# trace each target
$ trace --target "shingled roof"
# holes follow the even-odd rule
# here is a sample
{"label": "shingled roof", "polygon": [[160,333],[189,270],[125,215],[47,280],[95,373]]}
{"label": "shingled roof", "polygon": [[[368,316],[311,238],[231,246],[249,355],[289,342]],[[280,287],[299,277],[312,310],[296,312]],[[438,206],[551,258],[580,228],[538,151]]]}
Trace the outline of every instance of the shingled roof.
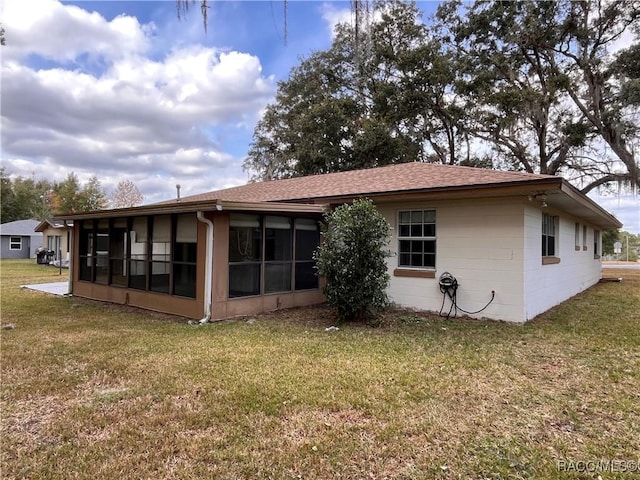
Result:
{"label": "shingled roof", "polygon": [[242,202],[259,202],[320,201],[327,199],[398,192],[420,191],[461,187],[494,186],[553,180],[562,181],[559,177],[518,172],[500,171],[470,167],[423,163],[406,163],[375,168],[260,182],[184,197],[182,202],[194,202],[216,200]]}

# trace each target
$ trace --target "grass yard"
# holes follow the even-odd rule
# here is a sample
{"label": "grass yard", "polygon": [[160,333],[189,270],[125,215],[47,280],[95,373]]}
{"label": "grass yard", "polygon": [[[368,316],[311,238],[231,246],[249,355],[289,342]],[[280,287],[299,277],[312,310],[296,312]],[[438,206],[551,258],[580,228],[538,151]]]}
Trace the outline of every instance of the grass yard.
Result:
{"label": "grass yard", "polygon": [[20,289],[19,284],[59,281],[58,270],[28,261],[1,261],[1,324],[13,323],[16,328],[1,330],[2,378],[1,409],[1,476],[6,479],[268,479],[459,479],[511,479],[638,478],[640,471],[633,468],[640,456],[640,271],[606,270],[606,276],[625,277],[622,283],[601,283],[525,326],[466,320],[450,320],[408,312],[391,312],[377,329],[352,324],[329,333],[324,331],[335,319],[325,308],[302,309],[193,327],[182,319],[73,298],[56,297]]}

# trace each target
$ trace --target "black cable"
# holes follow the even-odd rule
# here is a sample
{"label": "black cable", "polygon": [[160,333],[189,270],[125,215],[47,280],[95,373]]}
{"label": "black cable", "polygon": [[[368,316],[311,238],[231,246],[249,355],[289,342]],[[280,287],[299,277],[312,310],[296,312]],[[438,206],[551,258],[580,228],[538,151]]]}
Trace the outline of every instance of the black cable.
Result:
{"label": "black cable", "polygon": [[477,314],[485,310],[495,299],[495,291],[491,291],[491,298],[485,306],[478,310],[473,312],[467,311],[457,305],[457,289],[459,285],[456,278],[447,272],[444,272],[440,279],[440,290],[443,294],[443,301],[440,309],[439,316],[445,317],[442,313],[447,295],[452,303],[447,314],[445,318],[449,319],[453,310],[454,314],[454,319],[457,315],[458,310],[469,315]]}

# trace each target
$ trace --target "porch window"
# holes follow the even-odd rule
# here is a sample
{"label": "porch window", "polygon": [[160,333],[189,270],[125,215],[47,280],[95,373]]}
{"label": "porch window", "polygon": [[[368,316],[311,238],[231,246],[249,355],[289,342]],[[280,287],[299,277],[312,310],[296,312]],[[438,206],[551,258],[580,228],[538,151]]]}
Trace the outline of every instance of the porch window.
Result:
{"label": "porch window", "polygon": [[195,298],[196,294],[197,236],[197,220],[195,214],[182,214],[145,217],[106,219],[98,221],[83,221],[80,225],[79,252],[80,259],[79,276],[81,280],[141,290]]}
{"label": "porch window", "polygon": [[266,216],[242,214],[231,214],[229,234],[229,298],[233,298],[297,290],[318,289],[319,282],[314,266],[313,252],[319,244],[319,228],[316,220],[303,218],[295,218],[280,216]]}
{"label": "porch window", "polygon": [[170,275],[171,217],[167,215],[153,217],[151,243],[150,286],[150,290],[162,293],[169,293]]}
{"label": "porch window", "polygon": [[319,285],[319,280],[315,270],[315,261],[313,258],[313,253],[319,245],[320,239],[319,227],[317,221],[313,219],[306,219],[298,218],[295,222],[295,290],[317,289]]}
{"label": "porch window", "polygon": [[269,293],[291,291],[291,281],[292,249],[291,219],[286,217],[267,216],[265,219],[265,265],[264,292]]}
{"label": "porch window", "polygon": [[79,250],[79,280],[93,281],[93,265],[94,261],[93,254],[93,240],[94,236],[93,227],[93,221],[83,221],[80,227]]}
{"label": "porch window", "polygon": [[95,237],[96,243],[95,250],[96,254],[95,261],[95,265],[94,280],[96,283],[107,284],[109,279],[108,275],[109,271],[109,220],[100,220],[98,223]]}
{"label": "porch window", "polygon": [[398,257],[398,267],[403,267],[427,269],[435,269],[436,263],[436,214],[435,210],[408,210],[410,211],[399,211],[398,232]]}
{"label": "porch window", "polygon": [[229,239],[229,297],[233,298],[260,294],[262,254],[262,229],[259,215],[237,214],[232,214],[230,218]]}
{"label": "porch window", "polygon": [[148,226],[147,217],[135,217],[132,223],[132,227],[129,235],[130,247],[129,272],[129,288],[147,290],[146,274],[147,270],[147,234]]}
{"label": "porch window", "polygon": [[14,237],[10,237],[10,250],[22,250],[22,237],[16,236]]}
{"label": "porch window", "polygon": [[196,278],[197,274],[196,270],[197,260],[197,219],[195,214],[184,214],[177,216],[176,222],[176,233],[173,252],[173,291],[174,295],[196,298]]}
{"label": "porch window", "polygon": [[110,258],[111,278],[111,283],[120,286],[127,286],[127,249],[128,243],[127,220],[123,218],[114,220],[112,225],[111,232]]}

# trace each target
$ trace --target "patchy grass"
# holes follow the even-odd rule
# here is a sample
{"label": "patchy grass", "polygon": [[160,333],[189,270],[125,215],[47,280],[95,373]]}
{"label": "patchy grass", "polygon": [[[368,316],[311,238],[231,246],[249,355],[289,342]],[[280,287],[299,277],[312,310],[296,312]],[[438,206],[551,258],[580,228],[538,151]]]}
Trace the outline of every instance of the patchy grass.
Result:
{"label": "patchy grass", "polygon": [[195,327],[182,319],[72,298],[63,298],[19,289],[20,284],[56,281],[58,270],[21,261],[1,261],[2,324],[13,323],[16,329],[2,330],[1,469],[3,478],[53,479],[190,478],[379,478],[493,478],[634,478],[639,473],[602,470],[594,472],[559,472],[558,461],[638,461],[640,449],[640,271],[607,271],[607,276],[624,277],[624,282],[600,284],[524,326],[458,319],[450,320],[404,311],[390,312],[377,329],[351,324],[329,333],[323,330],[336,320],[326,308],[301,309]]}

